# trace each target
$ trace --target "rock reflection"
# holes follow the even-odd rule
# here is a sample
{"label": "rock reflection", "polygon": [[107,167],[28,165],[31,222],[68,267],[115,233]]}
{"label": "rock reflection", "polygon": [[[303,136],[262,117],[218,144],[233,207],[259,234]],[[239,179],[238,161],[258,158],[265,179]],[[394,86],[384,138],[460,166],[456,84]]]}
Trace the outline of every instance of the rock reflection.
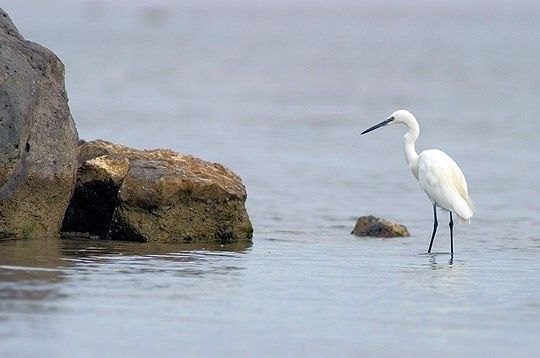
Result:
{"label": "rock reflection", "polygon": [[175,244],[145,243],[121,241],[93,239],[70,236],[65,236],[60,240],[62,243],[62,255],[69,257],[93,257],[97,255],[118,255],[122,256],[131,255],[141,256],[148,255],[164,255],[177,252],[191,252],[206,251],[220,253],[235,252],[240,253],[250,248],[252,244],[243,242],[226,245],[222,245],[214,243],[204,244]]}
{"label": "rock reflection", "polygon": [[64,260],[70,261],[75,265],[74,269],[80,274],[92,274],[106,272],[110,274],[139,274],[159,272],[167,272],[176,276],[200,276],[208,274],[226,274],[240,270],[240,268],[230,264],[240,257],[251,247],[251,243],[239,243],[227,245],[211,244],[169,244],[143,243],[97,240],[92,240],[76,238],[67,238],[63,240],[62,253]]}
{"label": "rock reflection", "polygon": [[[166,287],[170,284],[166,281],[174,281],[174,277],[198,277],[206,275],[229,275],[242,269],[237,263],[252,244],[214,245],[190,245],[156,244],[110,241],[70,237],[27,240],[0,240],[0,317],[17,312],[32,313],[58,309],[63,306],[59,301],[73,294],[84,295],[90,293],[86,289],[96,288],[101,285],[108,286],[102,276],[107,276],[107,281],[118,283],[136,274],[135,285],[141,287],[154,287],[153,281],[159,281],[158,285]],[[47,301],[40,305],[35,301]],[[73,286],[78,287],[74,292]],[[155,275],[159,273],[166,275]]]}
{"label": "rock reflection", "polygon": [[62,260],[60,256],[60,250],[61,242],[57,239],[49,240],[0,240],[0,298],[0,314],[18,312],[36,313],[55,309],[49,305],[36,305],[36,301],[55,301],[66,297],[60,291],[60,286],[64,279],[63,270],[71,264]]}

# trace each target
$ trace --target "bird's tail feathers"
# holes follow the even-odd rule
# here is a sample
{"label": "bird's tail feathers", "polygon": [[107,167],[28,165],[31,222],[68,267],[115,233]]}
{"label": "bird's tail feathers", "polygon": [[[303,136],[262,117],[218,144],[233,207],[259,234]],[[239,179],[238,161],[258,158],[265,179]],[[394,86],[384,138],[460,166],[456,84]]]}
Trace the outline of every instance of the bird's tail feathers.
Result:
{"label": "bird's tail feathers", "polygon": [[474,212],[475,210],[475,205],[471,198],[467,195],[467,197],[465,199],[467,202],[470,208],[471,212]]}
{"label": "bird's tail feathers", "polygon": [[457,214],[458,222],[463,223],[471,224],[470,223],[470,218],[466,219],[458,215]]}
{"label": "bird's tail feathers", "polygon": [[470,199],[471,198],[464,198],[464,200],[459,203],[458,204],[453,210],[457,216],[460,223],[470,223],[470,219],[474,214],[474,205]]}

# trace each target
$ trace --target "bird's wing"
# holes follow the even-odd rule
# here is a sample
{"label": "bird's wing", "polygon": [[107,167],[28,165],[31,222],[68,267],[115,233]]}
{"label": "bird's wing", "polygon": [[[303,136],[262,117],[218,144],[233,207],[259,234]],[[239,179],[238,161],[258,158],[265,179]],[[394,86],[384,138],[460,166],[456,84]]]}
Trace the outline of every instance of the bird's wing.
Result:
{"label": "bird's wing", "polygon": [[441,207],[454,212],[462,218],[468,220],[473,214],[474,206],[468,194],[468,190],[466,181],[462,171],[452,158],[445,153],[439,150],[426,150],[420,154],[418,162],[418,178],[420,185],[434,203]]}

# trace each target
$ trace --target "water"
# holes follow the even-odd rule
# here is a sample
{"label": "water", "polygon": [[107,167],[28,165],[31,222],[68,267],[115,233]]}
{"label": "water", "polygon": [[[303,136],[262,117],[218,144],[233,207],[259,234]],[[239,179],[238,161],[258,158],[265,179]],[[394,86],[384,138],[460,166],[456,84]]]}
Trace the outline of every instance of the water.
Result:
{"label": "water", "polygon": [[[101,355],[226,356],[430,356],[533,356],[540,347],[540,291],[539,146],[540,49],[540,6],[531,3],[457,2],[426,3],[384,2],[218,2],[68,1],[8,0],[2,5],[25,36],[54,50],[65,63],[70,105],[82,138],[102,138],[138,147],[166,147],[226,164],[241,176],[248,189],[248,208],[255,230],[253,245],[232,247],[194,247],[48,238],[41,240],[0,242],[0,356],[97,356]],[[433,255],[424,255],[431,231],[431,206],[406,168],[401,147],[402,128],[390,127],[360,138],[360,131],[382,120],[396,108],[408,108],[418,116],[422,131],[417,148],[442,148],[457,160],[465,173],[478,210],[471,225],[456,225],[455,258],[450,263],[446,219],[443,215]],[[349,235],[356,217],[365,213],[386,217],[407,225],[413,236],[405,239],[362,239]]]}

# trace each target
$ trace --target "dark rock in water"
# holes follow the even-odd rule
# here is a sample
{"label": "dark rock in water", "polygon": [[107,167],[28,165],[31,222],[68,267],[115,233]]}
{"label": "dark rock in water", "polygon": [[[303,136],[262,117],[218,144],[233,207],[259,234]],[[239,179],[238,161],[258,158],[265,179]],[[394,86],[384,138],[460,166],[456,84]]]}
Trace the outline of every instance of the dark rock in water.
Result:
{"label": "dark rock in water", "polygon": [[78,135],[69,110],[67,96],[64,86],[64,65],[50,50],[24,39],[4,11],[0,9],[0,237],[9,237],[55,235],[59,232],[65,212],[74,188],[76,169]]}
{"label": "dark rock in water", "polygon": [[99,140],[81,144],[76,189],[64,220],[63,231],[74,232],[84,232],[114,239],[139,241],[178,242],[206,242],[225,243],[251,241],[252,227],[245,207],[246,191],[239,177],[220,164],[210,163],[194,157],[179,154],[169,150],[139,150]]}
{"label": "dark rock in water", "polygon": [[358,219],[354,228],[351,234],[359,236],[384,237],[406,237],[410,236],[408,231],[406,227],[402,225],[391,222],[387,220],[374,217],[375,216],[363,216]]}

